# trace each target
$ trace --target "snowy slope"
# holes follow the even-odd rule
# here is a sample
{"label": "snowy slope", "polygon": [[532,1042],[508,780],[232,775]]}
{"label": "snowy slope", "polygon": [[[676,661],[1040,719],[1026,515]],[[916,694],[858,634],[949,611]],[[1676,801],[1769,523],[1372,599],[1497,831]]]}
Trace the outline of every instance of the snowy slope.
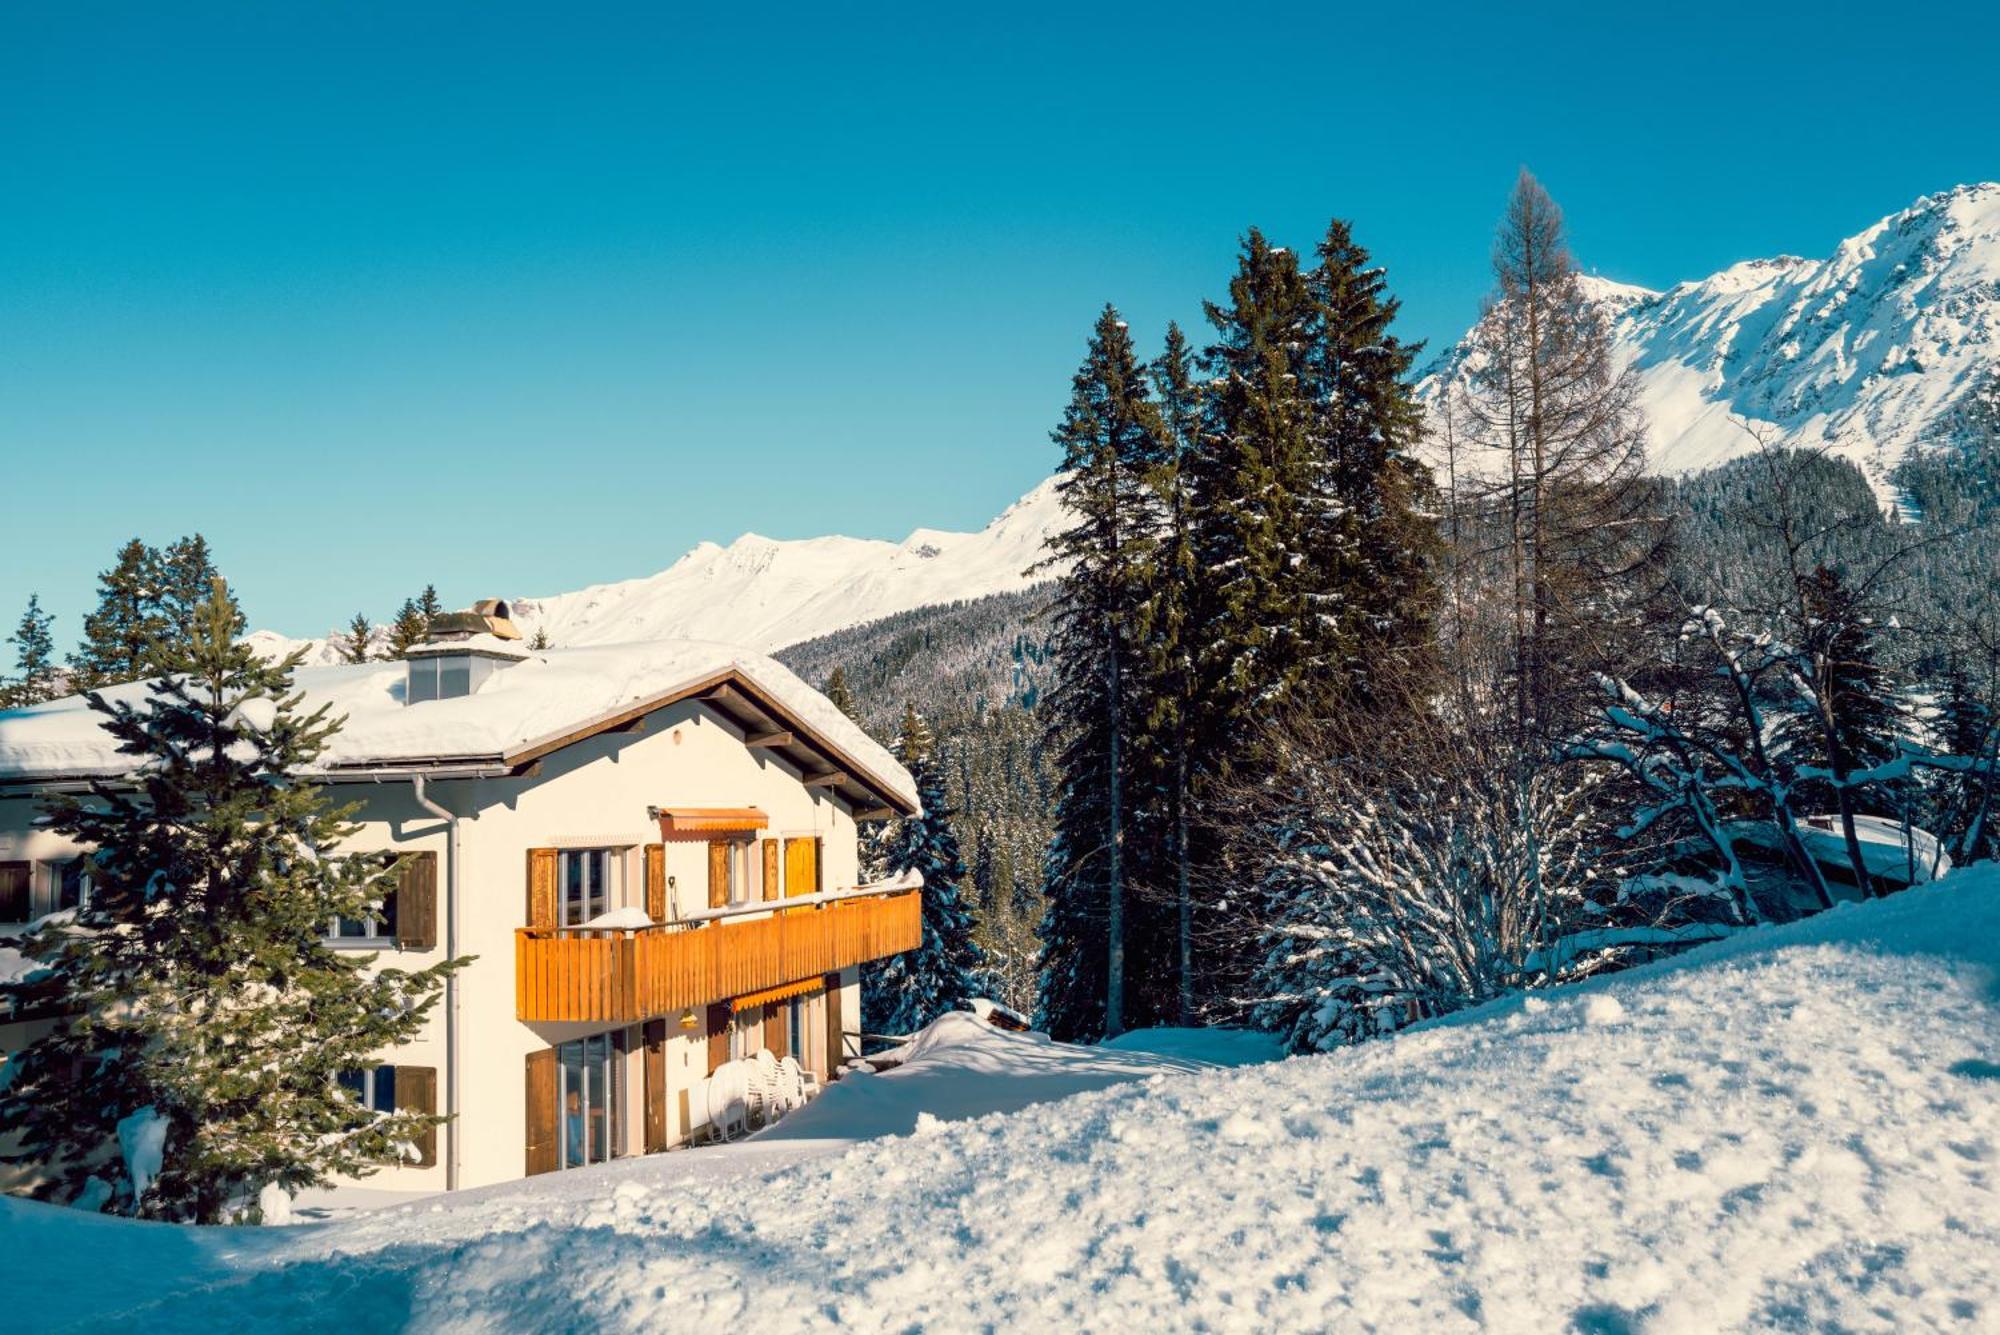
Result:
{"label": "snowy slope", "polygon": [[[1856,462],[1879,485],[1913,446],[1947,443],[1950,411],[2000,365],[2000,183],[1985,183],[1927,196],[1844,241],[1826,259],[1752,259],[1661,293],[1593,280],[1593,294],[1613,312],[1617,337],[1640,377],[1654,468],[1678,475],[1711,467],[1756,447],[1730,415],[1752,419],[1784,444],[1823,446]],[[1445,385],[1464,376],[1468,346],[1462,342],[1430,369],[1419,391],[1434,411]]]}
{"label": "snowy slope", "polygon": [[[0,1231],[37,1244],[0,1250],[0,1271],[17,1266],[15,1320],[85,1319],[108,1328],[132,1310],[147,1330],[195,1330],[263,1320],[313,1327],[524,1328],[992,1329],[1473,1330],[1995,1329],[2000,1319],[2000,872],[1989,864],[1910,892],[1782,928],[1762,928],[1647,969],[1489,1007],[1356,1050],[1237,1069],[1164,1074],[1008,1114],[913,1123],[916,1133],[822,1152],[798,1140],[657,1157],[294,1230],[194,1232],[0,1203]],[[980,1056],[1025,1079],[1045,1074],[1074,1049],[988,1044]]]}
{"label": "snowy slope", "polygon": [[[765,652],[917,607],[1023,589],[1045,577],[1026,573],[1043,558],[1047,537],[1062,526],[1062,508],[1052,479],[1039,485],[976,534],[918,528],[900,543],[835,536],[783,541],[746,533],[726,547],[705,541],[656,575],[556,595],[511,599],[515,622],[529,638],[542,629],[559,648],[676,638],[722,641]],[[304,645],[312,662],[334,662],[338,656],[326,640],[300,641],[262,630],[247,637],[266,652],[279,653]]]}

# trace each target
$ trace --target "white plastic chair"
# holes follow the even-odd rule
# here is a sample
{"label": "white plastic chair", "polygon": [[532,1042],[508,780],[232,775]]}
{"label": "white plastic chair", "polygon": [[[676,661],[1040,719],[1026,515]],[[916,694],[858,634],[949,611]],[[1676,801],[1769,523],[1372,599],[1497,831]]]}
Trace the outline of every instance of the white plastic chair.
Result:
{"label": "white plastic chair", "polygon": [[788,1054],[779,1061],[780,1096],[784,1112],[789,1112],[805,1105],[806,1099],[804,1073],[794,1057]]}
{"label": "white plastic chair", "polygon": [[760,1121],[762,1125],[771,1125],[783,1114],[782,1093],[777,1058],[767,1049],[760,1049],[752,1059],[755,1070],[753,1085],[757,1092],[760,1104]]}
{"label": "white plastic chair", "polygon": [[716,1139],[726,1141],[748,1133],[751,1109],[748,1085],[749,1064],[732,1060],[719,1065],[707,1081],[707,1107],[710,1124]]}

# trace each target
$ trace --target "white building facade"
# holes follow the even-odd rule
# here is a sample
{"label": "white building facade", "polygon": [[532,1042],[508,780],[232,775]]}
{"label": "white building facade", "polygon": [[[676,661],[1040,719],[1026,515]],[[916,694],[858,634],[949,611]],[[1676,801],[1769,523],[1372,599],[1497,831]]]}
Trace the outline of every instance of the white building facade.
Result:
{"label": "white building facade", "polygon": [[[891,756],[779,663],[722,646],[682,642],[524,654],[508,645],[454,680],[456,654],[480,655],[479,643],[433,646],[434,676],[416,691],[402,662],[300,670],[307,709],[323,702],[348,720],[321,761],[336,800],[359,803],[350,850],[405,856],[399,891],[375,918],[328,925],[338,948],[375,953],[378,967],[417,968],[469,955],[417,1040],[384,1054],[380,1070],[351,1077],[356,1094],[374,1104],[449,1114],[417,1161],[367,1178],[370,1188],[421,1191],[468,1187],[699,1142],[708,1131],[705,1080],[720,1063],[768,1049],[829,1081],[857,1047],[860,964],[917,946],[922,926],[917,888],[857,886],[857,821],[915,811],[914,784]],[[36,823],[43,795],[117,780],[122,762],[79,700],[0,714],[0,934],[89,895],[86,853]],[[0,1048],[15,1050],[51,1020],[0,1016]]]}

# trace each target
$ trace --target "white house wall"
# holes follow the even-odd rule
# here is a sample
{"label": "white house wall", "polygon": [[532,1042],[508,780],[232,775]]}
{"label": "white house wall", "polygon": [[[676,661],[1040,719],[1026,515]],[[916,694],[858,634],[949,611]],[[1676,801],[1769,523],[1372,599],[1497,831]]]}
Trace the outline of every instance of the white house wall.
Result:
{"label": "white house wall", "polygon": [[[826,888],[853,886],[858,876],[855,822],[839,801],[821,789],[808,789],[781,757],[747,746],[736,728],[692,701],[656,710],[640,730],[600,734],[548,755],[528,777],[432,782],[430,799],[460,816],[458,953],[476,958],[458,974],[460,1187],[517,1179],[524,1174],[525,1119],[524,1064],[529,1052],[604,1029],[590,1024],[525,1024],[516,1019],[515,930],[526,925],[526,851],[538,847],[632,846],[619,895],[623,904],[644,906],[643,872],[636,849],[660,837],[648,807],[757,807],[769,814],[769,826],[759,837],[817,836],[823,840],[821,877]],[[433,851],[438,865],[438,948],[430,951],[382,950],[378,965],[415,969],[446,959],[449,869],[446,824],[417,806],[408,781],[339,784],[337,798],[359,804],[350,850]],[[31,828],[32,801],[0,800],[0,859],[49,860],[77,851],[55,836]],[[681,1091],[707,1073],[701,1030],[690,1034],[669,1014],[669,1120],[675,1138],[684,1133]],[[664,846],[670,901],[680,912],[707,906],[707,844],[670,842]],[[417,1040],[383,1056],[395,1064],[435,1067],[441,1113],[448,1095],[444,1001],[440,1001]],[[451,1132],[440,1128],[436,1166],[389,1169],[366,1180],[369,1187],[390,1190],[444,1190]],[[626,1147],[635,1151],[640,1137],[637,1057],[629,1068]],[[852,1032],[860,1007],[850,971],[842,1013]],[[754,856],[745,860],[754,884],[762,869]]]}

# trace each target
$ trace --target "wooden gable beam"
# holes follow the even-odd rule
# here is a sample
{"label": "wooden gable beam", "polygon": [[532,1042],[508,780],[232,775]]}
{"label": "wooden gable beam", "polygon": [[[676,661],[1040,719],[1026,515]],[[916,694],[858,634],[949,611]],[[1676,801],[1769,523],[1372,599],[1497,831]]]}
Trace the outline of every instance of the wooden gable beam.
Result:
{"label": "wooden gable beam", "polygon": [[751,748],[772,748],[789,747],[795,743],[794,733],[790,731],[774,731],[746,736],[745,745]]}
{"label": "wooden gable beam", "polygon": [[834,787],[844,784],[847,780],[847,775],[842,771],[836,770],[818,774],[808,775],[803,778],[802,782],[807,788],[826,787]]}

